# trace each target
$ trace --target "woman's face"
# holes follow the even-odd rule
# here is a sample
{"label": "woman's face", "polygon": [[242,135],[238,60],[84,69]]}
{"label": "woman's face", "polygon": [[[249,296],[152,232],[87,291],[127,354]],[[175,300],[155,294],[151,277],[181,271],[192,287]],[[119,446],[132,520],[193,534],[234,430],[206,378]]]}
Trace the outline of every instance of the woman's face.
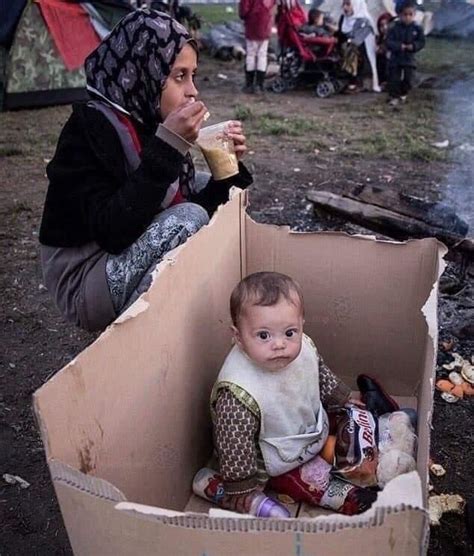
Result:
{"label": "woman's face", "polygon": [[353,15],[354,11],[353,10],[352,3],[349,1],[344,1],[342,6],[344,14],[348,16],[349,16]]}
{"label": "woman's face", "polygon": [[178,55],[162,90],[160,102],[160,107],[161,117],[163,121],[173,111],[184,104],[196,100],[198,93],[194,83],[194,79],[197,68],[197,55],[195,49],[187,43]]}

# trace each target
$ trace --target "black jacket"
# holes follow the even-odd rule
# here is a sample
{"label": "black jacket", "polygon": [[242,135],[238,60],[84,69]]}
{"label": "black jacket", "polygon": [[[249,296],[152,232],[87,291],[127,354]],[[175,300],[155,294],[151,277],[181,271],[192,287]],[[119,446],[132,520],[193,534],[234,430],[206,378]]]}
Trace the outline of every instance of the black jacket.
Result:
{"label": "black jacket", "polygon": [[[142,161],[137,170],[129,174],[120,141],[113,126],[101,112],[84,104],[78,104],[73,107],[73,112],[62,130],[54,157],[47,167],[49,183],[39,237],[41,244],[57,247],[76,247],[94,241],[107,252],[116,254],[132,244],[145,230],[159,210],[169,185],[178,178],[184,159],[182,154],[163,140],[153,135],[146,135],[143,129],[136,129],[142,144]],[[200,204],[212,215],[218,205],[227,201],[230,187],[234,185],[243,188],[252,183],[252,178],[244,166],[240,163],[240,175],[218,182],[211,179],[206,188],[187,200]]]}
{"label": "black jacket", "polygon": [[[414,23],[407,25],[397,20],[389,29],[387,37],[386,45],[389,52],[389,65],[395,65],[416,67],[415,57],[415,53],[422,49],[425,45],[425,39],[423,30],[418,24]],[[401,44],[413,45],[413,51],[402,50]]]}

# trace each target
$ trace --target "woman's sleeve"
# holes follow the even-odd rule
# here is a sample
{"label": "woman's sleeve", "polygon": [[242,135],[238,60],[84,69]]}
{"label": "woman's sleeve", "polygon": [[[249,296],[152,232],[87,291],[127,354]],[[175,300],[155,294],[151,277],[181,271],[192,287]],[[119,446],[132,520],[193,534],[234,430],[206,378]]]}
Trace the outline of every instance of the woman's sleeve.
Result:
{"label": "woman's sleeve", "polygon": [[216,181],[211,178],[206,186],[198,193],[190,196],[189,200],[202,206],[207,211],[210,216],[214,213],[218,206],[225,203],[229,200],[229,191],[233,186],[245,189],[253,183],[253,178],[243,163],[239,162],[239,174],[224,180]]}
{"label": "woman's sleeve", "polygon": [[219,461],[219,469],[224,481],[225,494],[234,495],[247,493],[252,491],[258,486],[257,475],[257,451],[256,440],[259,430],[259,421],[255,415],[227,389],[223,388],[219,391],[215,405],[214,422],[214,439]]}
{"label": "woman's sleeve", "polygon": [[75,203],[80,207],[88,234],[107,252],[116,254],[132,244],[145,230],[159,210],[168,188],[179,176],[185,156],[160,137],[152,136],[143,146],[141,163],[136,171],[128,175],[124,182],[123,151],[115,130],[104,116],[95,110],[95,114],[88,113],[83,122],[77,117],[72,117],[65,126],[54,158],[48,167],[49,186],[55,188],[56,202]]}

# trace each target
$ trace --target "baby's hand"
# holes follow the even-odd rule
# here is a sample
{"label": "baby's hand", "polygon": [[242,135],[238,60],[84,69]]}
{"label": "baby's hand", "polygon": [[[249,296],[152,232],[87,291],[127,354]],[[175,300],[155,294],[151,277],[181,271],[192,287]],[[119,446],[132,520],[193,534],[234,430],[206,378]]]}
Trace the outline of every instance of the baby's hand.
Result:
{"label": "baby's hand", "polygon": [[240,160],[245,154],[247,150],[246,142],[246,138],[243,131],[243,127],[241,122],[237,121],[230,121],[226,129],[226,134],[234,143],[235,152],[238,160]]}

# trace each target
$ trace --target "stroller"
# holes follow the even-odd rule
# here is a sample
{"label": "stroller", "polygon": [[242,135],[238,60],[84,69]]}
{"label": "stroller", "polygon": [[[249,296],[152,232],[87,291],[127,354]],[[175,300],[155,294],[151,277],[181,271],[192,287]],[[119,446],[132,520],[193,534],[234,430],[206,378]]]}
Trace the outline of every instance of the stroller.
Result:
{"label": "stroller", "polygon": [[[315,83],[315,94],[320,98],[326,98],[341,91],[345,84],[342,72],[339,67],[340,59],[336,49],[337,39],[333,37],[304,37],[298,33],[298,29],[307,22],[306,13],[296,0],[283,0],[278,9],[277,20],[277,28],[280,45],[280,75],[271,83],[271,91],[278,93],[295,89],[299,82],[305,81]],[[319,47],[316,53],[314,47]]]}

